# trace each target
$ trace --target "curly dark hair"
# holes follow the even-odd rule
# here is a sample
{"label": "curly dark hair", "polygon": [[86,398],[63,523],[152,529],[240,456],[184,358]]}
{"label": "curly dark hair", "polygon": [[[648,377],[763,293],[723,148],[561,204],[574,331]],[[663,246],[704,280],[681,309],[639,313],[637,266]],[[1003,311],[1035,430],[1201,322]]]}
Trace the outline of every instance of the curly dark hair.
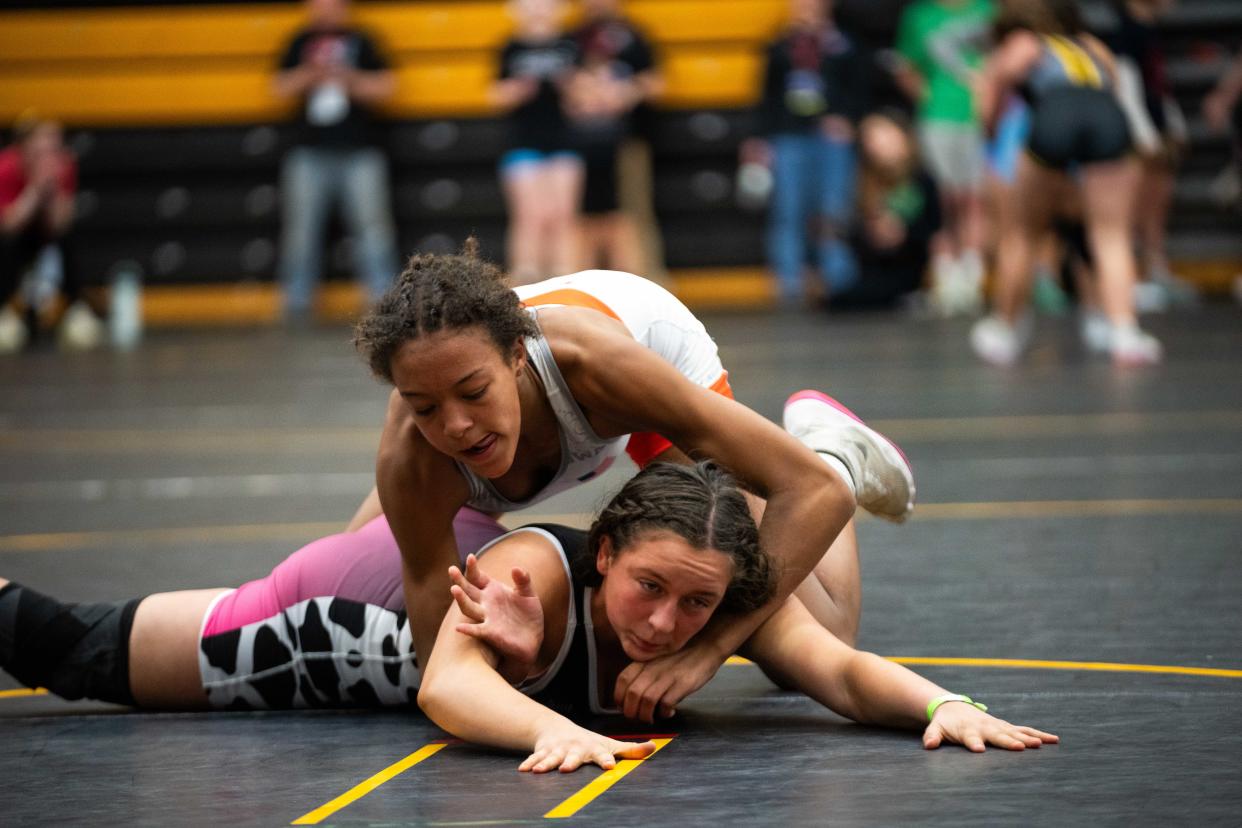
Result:
{"label": "curly dark hair", "polygon": [[377,378],[393,384],[391,359],[405,342],[442,330],[457,330],[476,326],[484,330],[508,362],[515,344],[523,337],[538,335],[538,330],[533,320],[523,309],[515,293],[505,284],[502,270],[479,257],[477,240],[468,238],[460,254],[422,254],[411,257],[396,283],[355,326],[353,341]]}
{"label": "curly dark hair", "polygon": [[608,537],[616,554],[622,554],[627,547],[650,532],[671,532],[698,550],[714,550],[729,556],[733,564],[732,577],[719,610],[738,615],[764,606],[774,591],[774,579],[768,557],[760,548],[758,531],[742,489],[730,473],[708,460],[692,466],[670,463],[653,463],[632,478],[598,515],[588,534],[587,553],[574,562],[577,577],[584,583],[597,586],[602,580],[594,564],[601,541]]}

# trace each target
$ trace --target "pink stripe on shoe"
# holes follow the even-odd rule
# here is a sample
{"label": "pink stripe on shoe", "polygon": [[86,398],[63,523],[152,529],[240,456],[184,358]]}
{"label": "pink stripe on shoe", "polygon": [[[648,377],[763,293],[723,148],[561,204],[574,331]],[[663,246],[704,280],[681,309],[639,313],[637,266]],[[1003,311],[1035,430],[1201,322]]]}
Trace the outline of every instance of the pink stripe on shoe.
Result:
{"label": "pink stripe on shoe", "polygon": [[[804,399],[809,399],[824,403],[839,411],[862,425],[867,426],[863,420],[840,402],[822,392],[812,389],[807,389],[795,393],[788,398],[785,404],[787,406]],[[912,465],[900,446],[886,436],[877,432],[882,438],[897,451],[908,468],[912,470]]]}

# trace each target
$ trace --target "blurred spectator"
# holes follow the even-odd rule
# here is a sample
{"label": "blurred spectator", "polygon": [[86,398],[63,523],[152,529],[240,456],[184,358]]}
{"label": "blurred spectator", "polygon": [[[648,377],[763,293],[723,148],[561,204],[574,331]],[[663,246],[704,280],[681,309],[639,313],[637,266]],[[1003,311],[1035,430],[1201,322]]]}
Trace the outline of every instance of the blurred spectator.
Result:
{"label": "blurred spectator", "polygon": [[[1018,162],[1025,148],[1030,121],[1029,108],[1019,95],[1011,93],[1001,108],[1001,114],[988,140],[986,153],[987,167],[986,204],[988,208],[988,249],[994,256],[998,247],[1011,233],[1020,232],[1020,208],[1016,185]],[[1062,315],[1069,309],[1069,298],[1061,284],[1061,247],[1055,234],[1050,231],[1040,240],[1034,241],[1032,288],[1032,298],[1036,310],[1052,315]]]}
{"label": "blurred spectator", "polygon": [[[1239,179],[1242,175],[1242,50],[1240,50],[1214,87],[1204,99],[1202,106],[1205,119],[1212,130],[1219,132],[1230,130],[1232,135],[1232,161],[1230,167],[1223,171],[1219,179],[1232,179],[1232,187],[1217,187],[1221,189],[1232,190],[1230,201],[1237,201],[1239,186]],[[1233,293],[1238,302],[1242,305],[1242,273],[1234,276]]]}
{"label": "blurred spectator", "polygon": [[565,6],[561,0],[511,0],[509,7],[516,21],[515,36],[502,47],[498,78],[490,93],[494,104],[510,114],[508,148],[500,161],[500,174],[509,213],[507,256],[512,283],[523,284],[576,270],[579,258],[578,219],[584,176],[583,160],[573,147],[563,102],[580,60],[576,41],[562,32],[561,21]]}
{"label": "blurred spectator", "polygon": [[312,311],[313,295],[322,270],[325,229],[333,203],[339,203],[353,246],[355,271],[363,279],[369,299],[374,300],[390,285],[397,272],[396,236],[392,218],[387,157],[380,145],[371,110],[395,92],[395,77],[372,36],[350,25],[348,0],[306,0],[308,24],[293,37],[284,52],[272,87],[280,98],[300,100],[294,142],[283,162],[281,185],[283,220],[280,267],[286,321],[307,321]]}
{"label": "blurred spectator", "polygon": [[[60,341],[66,347],[92,347],[102,338],[102,324],[83,300],[71,245],[77,177],[76,161],[64,145],[61,125],[34,117],[19,121],[14,130],[14,144],[0,152],[0,353],[20,350],[40,325],[40,316],[51,310],[58,288],[69,305],[60,322]],[[22,287],[26,274],[27,289],[23,293],[28,318],[24,323],[10,303]]]}
{"label": "blurred spectator", "polygon": [[1110,354],[1117,364],[1149,364],[1161,359],[1160,343],[1137,327],[1134,309],[1135,266],[1131,246],[1131,208],[1139,171],[1130,154],[1132,144],[1124,115],[1111,90],[1114,84],[1113,57],[1106,47],[1088,33],[1074,0],[1006,0],[997,24],[998,44],[979,81],[979,111],[987,123],[992,123],[1011,90],[1021,89],[1031,109],[1026,153],[1019,159],[1015,195],[1019,210],[1019,228],[1002,239],[998,254],[998,271],[993,314],[979,321],[971,331],[971,345],[982,359],[1000,365],[1012,364],[1022,355],[1030,338],[1031,320],[1025,312],[1034,246],[1044,238],[1064,199],[1060,192],[1068,172],[1082,196],[1082,214],[1092,263],[1097,274],[1099,305],[1107,321],[1106,335],[1088,345]]}
{"label": "blurred spectator", "polygon": [[1242,51],[1241,49],[1210,92],[1205,96],[1202,106],[1204,115],[1209,127],[1215,131],[1222,132],[1232,127],[1235,155],[1235,160],[1242,160],[1242,100]]}
{"label": "blurred spectator", "polygon": [[618,168],[622,145],[632,132],[632,116],[635,108],[659,95],[664,87],[649,42],[620,12],[620,0],[583,0],[584,23],[572,34],[579,47],[581,66],[568,90],[566,108],[571,119],[575,140],[585,160],[585,185],[583,194],[581,227],[583,247],[582,266],[588,268],[601,267],[647,275],[643,253],[634,218],[622,210],[619,197]]}
{"label": "blurred spectator", "polygon": [[831,20],[831,0],[790,0],[790,25],[767,49],[756,137],[744,142],[740,151],[743,165],[768,165],[773,175],[767,239],[768,264],[777,277],[780,300],[785,305],[798,305],[809,295],[803,278],[807,251],[808,226],[813,228],[820,279],[828,297],[850,290],[857,275],[846,244],[853,206],[857,162],[854,143],[855,124],[861,113],[862,93],[857,56],[851,41]]}
{"label": "blurred spectator", "polygon": [[1136,293],[1139,309],[1162,310],[1170,304],[1191,304],[1197,300],[1197,292],[1193,286],[1175,276],[1170,268],[1166,248],[1166,228],[1175,185],[1175,172],[1188,141],[1187,127],[1167,77],[1165,52],[1157,21],[1173,4],[1173,0],[1113,0],[1118,20],[1107,41],[1117,58],[1118,97],[1123,106],[1142,165],[1142,176],[1135,205],[1135,230],[1145,281]]}
{"label": "blurred spectator", "polygon": [[934,258],[932,276],[934,295],[941,311],[947,314],[976,311],[981,302],[984,265],[982,254],[984,235],[983,191],[985,170],[984,145],[979,116],[972,99],[971,86],[987,49],[994,8],[991,0],[917,0],[902,13],[897,39],[898,79],[917,106],[918,130],[923,157],[941,193],[945,223],[946,243]]}
{"label": "blurred spectator", "polygon": [[851,237],[851,246],[858,268],[858,278],[850,290],[832,299],[834,307],[890,307],[922,287],[930,258],[929,245],[940,226],[939,198],[934,182],[920,166],[915,138],[904,116],[896,113],[875,113],[864,118],[859,127],[861,170],[859,182],[858,219]]}

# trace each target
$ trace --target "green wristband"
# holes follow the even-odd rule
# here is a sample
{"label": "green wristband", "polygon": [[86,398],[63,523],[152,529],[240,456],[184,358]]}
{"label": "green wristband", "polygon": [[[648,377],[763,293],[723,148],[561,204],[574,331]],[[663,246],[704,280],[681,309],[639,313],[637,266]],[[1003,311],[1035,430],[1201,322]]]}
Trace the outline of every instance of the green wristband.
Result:
{"label": "green wristband", "polygon": [[928,720],[931,721],[936,710],[943,704],[947,702],[957,701],[964,702],[986,712],[988,708],[984,704],[974,701],[968,696],[957,694],[945,694],[933,698],[928,704],[926,710]]}

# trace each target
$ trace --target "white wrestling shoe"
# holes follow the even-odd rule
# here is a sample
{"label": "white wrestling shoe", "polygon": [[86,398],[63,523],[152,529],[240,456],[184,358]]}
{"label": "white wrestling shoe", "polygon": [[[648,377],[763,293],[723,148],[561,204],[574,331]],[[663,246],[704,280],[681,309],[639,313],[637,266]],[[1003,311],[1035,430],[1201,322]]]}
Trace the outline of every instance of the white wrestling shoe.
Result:
{"label": "white wrestling shoe", "polygon": [[996,366],[1007,367],[1016,363],[1024,353],[1030,341],[1033,327],[1032,318],[1028,315],[1023,315],[1013,326],[997,315],[988,315],[977,321],[972,327],[970,335],[970,343],[977,356],[984,361]]}
{"label": "white wrestling shoe", "polygon": [[784,405],[783,426],[788,432],[814,451],[835,457],[845,465],[853,478],[858,505],[875,515],[894,522],[903,522],[914,508],[915,486],[911,468],[905,456],[896,445],[866,425],[843,405],[823,393],[813,390],[802,390],[790,396]]}
{"label": "white wrestling shoe", "polygon": [[1079,334],[1088,353],[1109,355],[1112,336],[1112,327],[1106,316],[1097,311],[1088,310],[1080,312],[1079,321]]}
{"label": "white wrestling shoe", "polygon": [[19,314],[7,305],[0,309],[0,354],[15,353],[21,350],[26,345],[29,335],[25,324]]}
{"label": "white wrestling shoe", "polygon": [[1135,366],[1154,365],[1162,362],[1163,350],[1160,341],[1150,334],[1133,325],[1113,325],[1111,329],[1109,349],[1114,364],[1120,366]]}

